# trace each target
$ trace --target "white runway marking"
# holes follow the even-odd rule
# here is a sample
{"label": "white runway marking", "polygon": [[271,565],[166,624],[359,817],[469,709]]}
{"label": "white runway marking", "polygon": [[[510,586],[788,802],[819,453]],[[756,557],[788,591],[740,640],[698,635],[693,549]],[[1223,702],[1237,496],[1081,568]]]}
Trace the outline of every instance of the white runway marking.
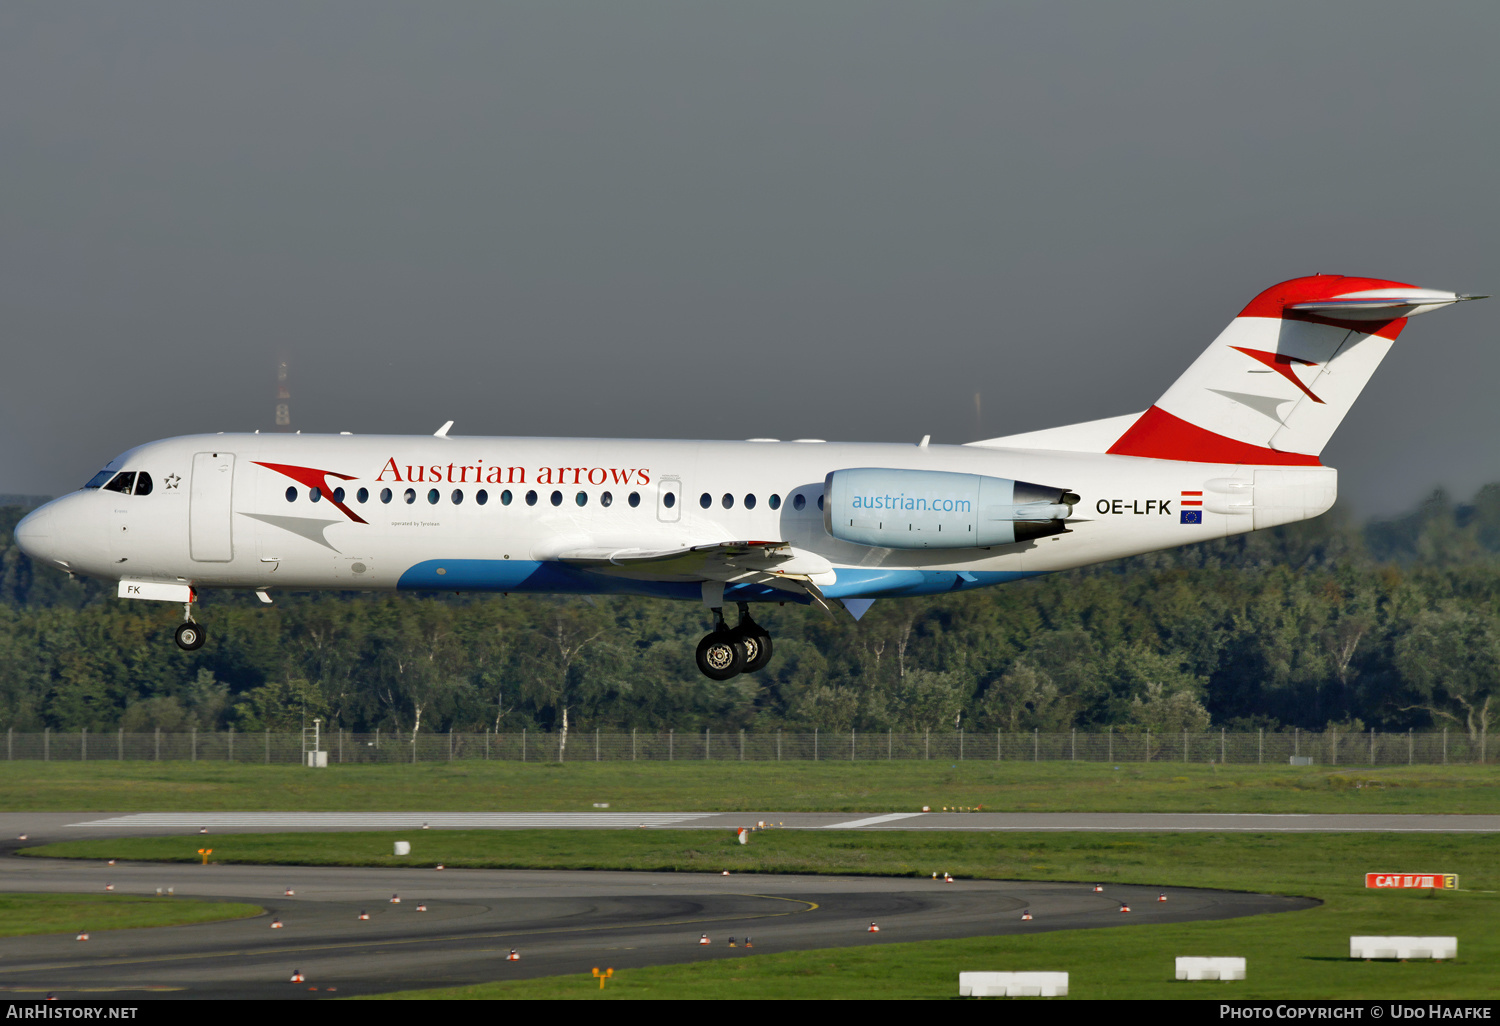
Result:
{"label": "white runway marking", "polygon": [[68,824],[73,828],[119,828],[255,830],[284,829],[420,829],[424,823],[434,829],[557,828],[622,828],[670,826],[716,815],[711,813],[553,813],[355,812],[220,812],[216,813],[142,813]]}
{"label": "white runway marking", "polygon": [[829,829],[845,829],[856,828],[889,822],[920,816],[923,813],[897,813],[832,824],[827,824],[822,828]]}

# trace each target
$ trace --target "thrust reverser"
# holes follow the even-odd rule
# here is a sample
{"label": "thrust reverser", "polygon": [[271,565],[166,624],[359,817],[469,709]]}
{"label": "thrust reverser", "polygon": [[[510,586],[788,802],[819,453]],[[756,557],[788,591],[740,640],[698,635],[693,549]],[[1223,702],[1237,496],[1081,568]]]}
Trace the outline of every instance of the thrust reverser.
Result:
{"label": "thrust reverser", "polygon": [[960,473],[880,468],[858,468],[835,471],[825,478],[824,525],[831,536],[861,545],[899,549],[988,547],[1012,544],[1067,531],[1065,523],[1080,497],[1061,488],[1008,479]]}

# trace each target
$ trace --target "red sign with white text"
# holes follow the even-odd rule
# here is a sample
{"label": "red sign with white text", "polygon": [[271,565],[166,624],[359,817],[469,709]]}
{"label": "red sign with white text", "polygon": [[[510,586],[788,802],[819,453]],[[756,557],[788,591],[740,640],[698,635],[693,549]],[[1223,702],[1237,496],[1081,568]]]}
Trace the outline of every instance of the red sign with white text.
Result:
{"label": "red sign with white text", "polygon": [[1382,889],[1395,888],[1449,889],[1458,889],[1458,878],[1456,874],[1427,873],[1423,874],[1394,874],[1366,873],[1365,887]]}

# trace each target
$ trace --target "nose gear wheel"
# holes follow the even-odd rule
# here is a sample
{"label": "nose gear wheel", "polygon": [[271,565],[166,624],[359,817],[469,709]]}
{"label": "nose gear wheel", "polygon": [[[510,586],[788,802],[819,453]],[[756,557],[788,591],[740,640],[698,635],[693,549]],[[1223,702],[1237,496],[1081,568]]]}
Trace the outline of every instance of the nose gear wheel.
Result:
{"label": "nose gear wheel", "polygon": [[202,647],[206,640],[206,636],[201,626],[192,621],[187,621],[178,625],[174,633],[176,644],[185,651],[194,651]]}

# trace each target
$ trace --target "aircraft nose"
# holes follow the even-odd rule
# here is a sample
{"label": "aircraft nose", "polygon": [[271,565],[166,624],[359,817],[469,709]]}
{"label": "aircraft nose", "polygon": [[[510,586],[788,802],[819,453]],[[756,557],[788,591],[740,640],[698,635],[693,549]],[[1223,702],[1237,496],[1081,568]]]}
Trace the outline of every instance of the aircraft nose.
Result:
{"label": "aircraft nose", "polygon": [[45,506],[27,515],[14,527],[13,536],[18,547],[31,559],[41,561],[50,561],[54,542],[53,533],[56,516],[54,511]]}

